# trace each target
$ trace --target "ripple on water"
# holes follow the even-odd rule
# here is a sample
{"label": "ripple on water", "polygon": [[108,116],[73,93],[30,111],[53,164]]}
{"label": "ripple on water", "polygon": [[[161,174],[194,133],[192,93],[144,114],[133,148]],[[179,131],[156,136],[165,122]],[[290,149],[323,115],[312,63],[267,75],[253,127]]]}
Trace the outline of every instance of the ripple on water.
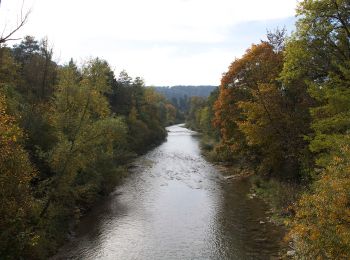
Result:
{"label": "ripple on water", "polygon": [[87,216],[83,218],[77,229],[77,235],[75,239],[63,247],[53,259],[182,259],[272,259],[277,257],[283,232],[269,223],[260,224],[261,220],[266,218],[266,207],[260,200],[248,200],[249,181],[233,181],[229,183],[222,178],[219,171],[216,167],[205,161],[200,152],[198,141],[194,132],[177,125],[166,128],[169,134],[166,142],[138,159],[134,163],[136,167],[131,169],[131,173],[109,198]]}

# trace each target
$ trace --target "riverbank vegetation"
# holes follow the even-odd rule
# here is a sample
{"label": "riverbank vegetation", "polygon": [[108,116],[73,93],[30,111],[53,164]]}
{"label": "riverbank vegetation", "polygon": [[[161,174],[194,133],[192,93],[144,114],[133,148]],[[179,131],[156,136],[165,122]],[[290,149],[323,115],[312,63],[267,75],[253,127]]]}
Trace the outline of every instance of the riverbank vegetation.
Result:
{"label": "riverbank vegetation", "polygon": [[101,197],[111,192],[125,171],[126,163],[135,155],[162,141],[166,136],[165,126],[173,123],[176,115],[176,108],[162,96],[150,88],[146,88],[141,78],[132,79],[125,71],[116,77],[107,62],[98,58],[88,60],[79,66],[72,60],[64,65],[57,64],[53,59],[53,52],[47,40],[38,41],[28,36],[20,43],[11,47],[0,45],[0,194],[0,259],[45,259],[55,251],[59,245],[66,240],[67,234],[79,218]]}
{"label": "riverbank vegetation", "polygon": [[216,143],[208,147],[217,160],[245,163],[252,166],[259,178],[255,183],[256,189],[261,191],[281,214],[287,217],[290,230],[288,237],[293,241],[297,256],[304,259],[348,259],[350,255],[350,198],[349,173],[350,85],[350,7],[348,1],[336,0],[305,0],[298,3],[296,31],[288,38],[283,30],[267,33],[267,40],[251,46],[242,57],[234,60],[223,77],[215,100],[192,99],[188,121],[188,125],[209,135],[218,136]]}

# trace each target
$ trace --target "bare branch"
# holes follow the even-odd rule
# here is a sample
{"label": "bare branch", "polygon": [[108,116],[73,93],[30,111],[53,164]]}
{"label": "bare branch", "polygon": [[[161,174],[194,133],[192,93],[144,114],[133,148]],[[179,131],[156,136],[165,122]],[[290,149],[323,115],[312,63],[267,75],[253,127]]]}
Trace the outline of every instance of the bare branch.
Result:
{"label": "bare branch", "polygon": [[[20,38],[8,38],[7,37],[6,42],[11,41],[16,41],[22,39]],[[2,43],[4,43],[0,41],[0,45]]]}
{"label": "bare branch", "polygon": [[[11,31],[4,36],[6,25],[3,32],[1,36],[0,37],[0,44],[2,44],[8,41],[18,40],[18,38],[11,38],[16,32],[24,26],[27,21],[31,10],[28,10],[23,17],[23,14],[24,2],[23,0],[20,14],[20,20],[16,27]],[[1,4],[1,0],[0,1],[0,6]]]}
{"label": "bare branch", "polygon": [[338,1],[333,0],[333,3],[336,9],[337,15],[336,17],[340,22],[342,24],[344,29],[345,29],[347,36],[348,37],[350,38],[350,28],[349,30],[348,25],[346,21],[341,15],[339,6],[337,2]]}

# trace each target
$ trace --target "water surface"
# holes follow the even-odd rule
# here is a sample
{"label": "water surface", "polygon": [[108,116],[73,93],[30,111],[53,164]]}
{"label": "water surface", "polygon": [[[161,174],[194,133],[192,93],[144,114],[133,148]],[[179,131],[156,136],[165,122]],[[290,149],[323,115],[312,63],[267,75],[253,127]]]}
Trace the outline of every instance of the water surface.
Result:
{"label": "water surface", "polygon": [[130,174],[108,199],[98,206],[81,221],[76,231],[76,237],[69,243],[61,249],[59,254],[52,259],[180,259],[277,259],[283,235],[283,231],[279,228],[266,221],[266,216],[267,207],[261,200],[248,198],[249,184],[247,180],[239,180],[227,181],[216,167],[204,159],[200,152],[198,139],[194,132],[177,125],[168,128],[169,134],[166,142],[136,160]]}

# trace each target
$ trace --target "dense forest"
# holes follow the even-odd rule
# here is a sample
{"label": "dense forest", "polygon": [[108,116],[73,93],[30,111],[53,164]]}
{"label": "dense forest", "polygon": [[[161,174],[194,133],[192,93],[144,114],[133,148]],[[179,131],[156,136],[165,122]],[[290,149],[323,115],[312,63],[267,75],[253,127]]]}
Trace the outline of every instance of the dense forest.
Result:
{"label": "dense forest", "polygon": [[65,64],[59,64],[53,60],[53,51],[47,39],[38,40],[30,35],[11,47],[7,41],[11,35],[0,38],[0,259],[47,259],[66,241],[69,233],[82,216],[98,201],[110,193],[125,174],[131,159],[163,141],[167,135],[165,127],[186,119],[187,126],[202,133],[203,151],[210,160],[236,166],[254,173],[252,179],[252,191],[268,202],[274,211],[275,222],[285,223],[288,231],[285,239],[297,259],[350,259],[350,253],[350,3],[346,0],[303,0],[298,3],[296,29],[290,36],[283,28],[267,32],[267,39],[248,47],[243,56],[234,60],[223,75],[219,87],[207,86],[194,87],[148,88],[140,77],[132,78],[123,70],[117,77],[106,60],[92,58],[78,65],[73,59]]}
{"label": "dense forest", "polygon": [[43,259],[54,252],[67,237],[67,233],[81,216],[100,198],[110,193],[125,171],[126,163],[137,154],[141,153],[163,140],[166,136],[165,126],[174,123],[177,109],[161,95],[150,88],[146,88],[140,78],[131,79],[125,71],[116,77],[107,62],[98,58],[88,60],[79,66],[72,60],[64,65],[59,65],[53,61],[53,51],[46,40],[38,41],[32,37],[28,36],[21,42],[12,47],[0,46],[0,190],[1,194],[0,225],[0,259]]}
{"label": "dense forest", "polygon": [[187,113],[189,109],[189,104],[191,96],[192,97],[204,97],[204,98],[208,97],[213,90],[218,87],[214,86],[206,85],[208,86],[183,86],[161,87],[152,87],[156,90],[155,91],[160,93],[166,97],[180,112]]}
{"label": "dense forest", "polygon": [[350,119],[350,7],[349,1],[339,0],[305,0],[298,3],[296,31],[288,38],[284,29],[267,33],[267,40],[251,45],[242,57],[234,60],[222,78],[219,90],[212,93],[209,99],[191,98],[188,125],[206,134],[212,140],[203,146],[212,160],[237,163],[251,167],[258,177],[254,178],[255,190],[271,204],[290,229],[287,239],[293,243],[297,258],[306,259],[350,259],[350,179],[349,175],[350,141],[349,137]]}
{"label": "dense forest", "polygon": [[[176,109],[175,123],[181,123],[185,121],[185,119],[189,117],[191,99],[193,98],[204,101],[217,87],[208,85],[206,86],[184,86],[162,87],[152,87],[155,91],[163,95]],[[192,128],[196,128],[192,125],[191,126]]]}
{"label": "dense forest", "polygon": [[166,86],[162,86],[154,87],[154,89],[162,94],[167,98],[170,100],[173,98],[182,98],[186,96],[189,97],[193,96],[204,97],[208,97],[210,94],[217,86],[205,85],[195,86],[187,85],[189,86],[182,85],[178,85],[180,86],[171,86],[173,87]]}

